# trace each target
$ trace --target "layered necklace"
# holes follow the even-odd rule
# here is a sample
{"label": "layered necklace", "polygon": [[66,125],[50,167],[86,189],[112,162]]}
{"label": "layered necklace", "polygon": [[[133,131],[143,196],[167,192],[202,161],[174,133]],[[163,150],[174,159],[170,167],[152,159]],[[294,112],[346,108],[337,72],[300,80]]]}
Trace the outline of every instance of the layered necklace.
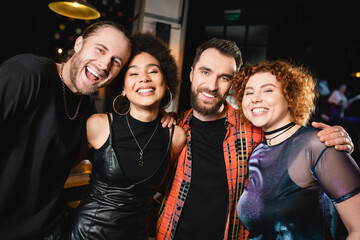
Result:
{"label": "layered necklace", "polygon": [[[294,122],[290,122],[290,123],[286,125],[272,131],[266,132],[264,132],[265,136],[265,138],[268,142],[268,145],[271,145],[271,140],[276,138],[289,130],[294,126],[295,126],[295,123]],[[280,132],[281,130],[282,132],[278,134],[273,137],[270,138],[266,138],[266,135],[270,135],[275,133]]]}
{"label": "layered necklace", "polygon": [[70,116],[68,109],[66,97],[66,93],[65,84],[63,78],[63,73],[64,63],[62,63],[61,66],[60,74],[60,78],[62,83],[63,95],[64,106],[66,115],[67,116],[69,120],[75,120],[78,115],[79,111],[82,101],[82,99],[83,95],[80,96],[80,99],[76,109],[75,113],[73,117]]}
{"label": "layered necklace", "polygon": [[139,152],[139,158],[138,165],[142,167],[144,165],[143,156],[144,151],[147,146],[153,137],[157,129],[159,124],[159,120],[157,120],[157,123],[155,129],[147,142],[144,146],[145,147],[141,148],[133,132],[128,120],[128,114],[126,114],[126,121],[129,129],[132,135],[132,136],[136,143],[140,151]]}

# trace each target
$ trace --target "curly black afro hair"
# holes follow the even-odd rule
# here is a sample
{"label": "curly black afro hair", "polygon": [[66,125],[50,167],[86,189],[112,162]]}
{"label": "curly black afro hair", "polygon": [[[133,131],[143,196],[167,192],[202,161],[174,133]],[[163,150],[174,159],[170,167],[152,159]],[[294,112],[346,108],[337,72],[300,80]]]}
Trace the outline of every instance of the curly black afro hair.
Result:
{"label": "curly black afro hair", "polygon": [[[130,38],[132,45],[131,53],[130,57],[128,61],[121,71],[117,79],[111,85],[112,90],[118,92],[112,96],[114,96],[122,92],[124,82],[125,74],[132,59],[139,54],[145,52],[151,55],[156,58],[159,62],[161,70],[164,76],[165,81],[172,95],[175,96],[177,92],[177,87],[179,83],[178,68],[174,58],[171,53],[171,50],[165,42],[151,33],[141,33],[137,32],[132,34]],[[166,106],[171,101],[169,91],[166,91],[165,97],[161,101],[160,107]]]}

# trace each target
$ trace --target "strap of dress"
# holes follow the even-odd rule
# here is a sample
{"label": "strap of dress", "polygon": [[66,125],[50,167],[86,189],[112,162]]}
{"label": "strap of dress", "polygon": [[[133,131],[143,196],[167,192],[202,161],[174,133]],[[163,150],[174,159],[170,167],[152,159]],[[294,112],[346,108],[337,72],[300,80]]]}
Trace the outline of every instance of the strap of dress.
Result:
{"label": "strap of dress", "polygon": [[170,142],[172,142],[173,137],[175,128],[175,125],[174,127],[173,125],[171,134],[170,138]]}
{"label": "strap of dress", "polygon": [[112,124],[110,115],[107,111],[106,115],[107,113],[109,124],[109,145],[112,145]]}
{"label": "strap of dress", "polygon": [[168,145],[167,150],[167,155],[170,156],[169,153],[170,155],[170,148],[172,141],[174,133],[175,126],[173,126],[172,129],[171,134]]}

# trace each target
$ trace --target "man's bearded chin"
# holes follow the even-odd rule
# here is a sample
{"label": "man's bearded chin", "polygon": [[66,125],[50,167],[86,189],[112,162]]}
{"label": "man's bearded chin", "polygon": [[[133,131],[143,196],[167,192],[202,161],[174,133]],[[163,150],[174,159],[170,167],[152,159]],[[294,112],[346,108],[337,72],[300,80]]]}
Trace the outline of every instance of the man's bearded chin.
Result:
{"label": "man's bearded chin", "polygon": [[[204,104],[202,105],[198,103],[197,96],[198,94],[191,90],[190,95],[190,103],[192,108],[199,113],[204,116],[208,116],[216,114],[224,103],[225,102],[225,98],[223,99],[219,99],[218,97],[218,101],[208,107],[205,107]],[[216,96],[218,96],[217,93]]]}
{"label": "man's bearded chin", "polygon": [[71,61],[72,68],[70,68],[70,79],[71,83],[77,92],[83,95],[90,95],[94,93],[100,88],[105,84],[87,85],[86,84],[86,89],[80,88],[77,82],[76,76],[77,76],[79,69],[80,63],[82,62],[80,57],[77,55],[75,55],[73,59]]}

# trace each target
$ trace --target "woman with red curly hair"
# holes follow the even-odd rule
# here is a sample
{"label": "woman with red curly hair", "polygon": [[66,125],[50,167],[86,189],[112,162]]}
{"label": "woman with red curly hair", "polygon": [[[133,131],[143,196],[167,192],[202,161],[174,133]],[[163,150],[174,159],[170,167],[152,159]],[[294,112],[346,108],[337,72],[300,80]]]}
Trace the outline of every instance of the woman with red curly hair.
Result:
{"label": "woman with red curly hair", "polygon": [[334,239],[336,232],[336,221],[338,213],[349,233],[348,239],[360,239],[360,169],[348,153],[338,151],[320,142],[317,136],[318,130],[305,126],[315,109],[314,100],[316,96],[314,79],[306,68],[284,61],[265,61],[259,63],[247,65],[242,69],[234,80],[234,91],[236,100],[240,105],[239,112],[244,121],[248,121],[255,126],[262,128],[265,134],[265,141],[254,150],[249,160],[249,170],[250,174],[248,184],[238,203],[237,210],[238,217],[242,223],[250,232],[248,239]]}

